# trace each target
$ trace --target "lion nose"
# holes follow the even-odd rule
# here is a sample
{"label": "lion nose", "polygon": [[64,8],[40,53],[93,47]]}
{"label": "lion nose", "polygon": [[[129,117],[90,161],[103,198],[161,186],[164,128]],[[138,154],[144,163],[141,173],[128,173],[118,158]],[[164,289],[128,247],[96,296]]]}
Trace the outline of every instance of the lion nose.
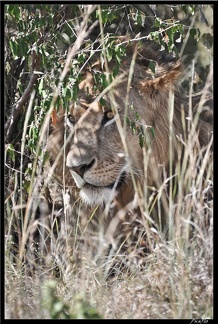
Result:
{"label": "lion nose", "polygon": [[83,178],[84,173],[90,169],[92,167],[95,162],[94,158],[89,164],[83,164],[76,166],[71,166],[70,169],[75,172],[82,178]]}
{"label": "lion nose", "polygon": [[82,164],[82,165],[74,167],[71,167],[70,169],[75,172],[81,177],[83,177],[84,174],[87,168],[87,165],[86,164]]}

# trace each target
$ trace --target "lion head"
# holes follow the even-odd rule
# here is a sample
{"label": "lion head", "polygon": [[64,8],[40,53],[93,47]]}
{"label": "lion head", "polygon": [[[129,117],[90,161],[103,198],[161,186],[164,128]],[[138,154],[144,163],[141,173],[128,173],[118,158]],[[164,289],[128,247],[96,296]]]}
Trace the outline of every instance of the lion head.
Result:
{"label": "lion head", "polygon": [[[188,116],[188,102],[181,93],[178,83],[181,72],[181,61],[170,54],[167,55],[153,49],[145,44],[141,46],[128,45],[127,52],[120,67],[120,74],[122,78],[115,80],[103,93],[94,91],[93,75],[103,71],[97,62],[85,70],[83,79],[79,86],[78,98],[56,124],[48,140],[48,149],[53,162],[63,146],[65,147],[63,156],[58,162],[54,175],[71,190],[71,194],[75,197],[77,192],[85,205],[95,206],[99,205],[103,207],[116,201],[120,209],[134,199],[135,185],[140,185],[142,192],[145,186],[149,187],[153,186],[157,187],[161,184],[163,173],[167,173],[170,159],[169,150],[170,144],[172,150],[171,158],[175,162],[178,156],[178,152],[186,138],[184,123],[184,117]],[[200,145],[207,145],[211,136],[211,127],[205,121],[199,121],[196,131]],[[114,62],[110,62],[108,69],[103,68],[106,78],[110,75]],[[155,63],[155,72],[151,67],[150,62]],[[172,122],[170,121],[169,112],[170,108],[172,112]]]}

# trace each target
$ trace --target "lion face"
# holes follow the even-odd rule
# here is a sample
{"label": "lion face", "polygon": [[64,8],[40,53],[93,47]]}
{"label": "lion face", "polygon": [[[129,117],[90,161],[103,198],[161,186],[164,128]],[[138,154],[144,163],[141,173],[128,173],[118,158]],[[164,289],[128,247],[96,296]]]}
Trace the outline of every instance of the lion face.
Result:
{"label": "lion face", "polygon": [[[140,152],[139,144],[136,136],[134,136],[128,129],[126,133],[128,146],[130,153],[128,157],[123,146],[117,126],[116,121],[117,116],[109,107],[102,108],[98,102],[92,102],[85,111],[79,104],[73,106],[67,119],[68,133],[71,137],[69,148],[66,159],[66,165],[69,169],[72,176],[77,186],[80,190],[80,196],[84,202],[90,205],[104,205],[110,202],[118,195],[122,188],[129,183],[131,176],[131,170],[134,163],[134,155]],[[134,150],[134,154],[130,152]]]}

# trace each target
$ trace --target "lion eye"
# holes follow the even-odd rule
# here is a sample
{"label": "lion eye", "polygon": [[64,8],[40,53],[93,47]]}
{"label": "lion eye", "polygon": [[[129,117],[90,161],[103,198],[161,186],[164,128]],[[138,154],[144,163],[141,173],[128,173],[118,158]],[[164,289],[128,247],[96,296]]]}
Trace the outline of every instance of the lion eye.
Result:
{"label": "lion eye", "polygon": [[73,127],[75,123],[75,119],[73,115],[69,114],[68,113],[67,122],[68,126],[72,127],[72,125]]}
{"label": "lion eye", "polygon": [[112,121],[113,123],[114,113],[110,110],[106,111],[105,110],[104,115],[102,121],[102,125],[106,126],[110,124]]}
{"label": "lion eye", "polygon": [[109,111],[105,112],[105,113],[104,117],[109,120],[113,118],[114,117],[114,113],[112,111]]}
{"label": "lion eye", "polygon": [[73,125],[75,124],[75,117],[74,119],[73,115],[69,114],[67,117],[68,121]]}

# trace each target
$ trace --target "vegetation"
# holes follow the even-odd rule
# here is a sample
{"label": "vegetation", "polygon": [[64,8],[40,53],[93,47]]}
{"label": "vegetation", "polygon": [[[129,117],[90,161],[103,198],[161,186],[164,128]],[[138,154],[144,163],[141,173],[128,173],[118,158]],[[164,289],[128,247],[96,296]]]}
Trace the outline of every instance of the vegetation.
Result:
{"label": "vegetation", "polygon": [[[43,167],[48,158],[46,147],[50,119],[54,121],[61,107],[67,109],[72,100],[76,101],[83,68],[97,50],[101,52],[102,60],[116,60],[111,78],[116,77],[125,49],[125,45],[116,46],[115,36],[129,34],[134,38],[142,40],[150,39],[158,44],[159,48],[183,57],[184,73],[181,84],[189,96],[206,95],[209,106],[212,100],[213,82],[212,74],[213,70],[213,9],[212,5],[175,5],[121,4],[97,5],[55,4],[4,4],[5,25],[5,175],[5,318],[13,319],[53,318],[51,319],[76,318],[142,318],[146,319],[163,318],[213,318],[213,201],[212,197],[213,177],[213,169],[212,158],[206,153],[201,170],[196,170],[197,156],[195,156],[193,145],[187,148],[180,179],[178,185],[180,210],[179,221],[170,223],[169,233],[173,233],[169,241],[153,229],[158,239],[154,251],[143,260],[143,265],[137,264],[131,266],[131,271],[120,270],[119,275],[109,279],[104,276],[104,271],[90,258],[84,258],[80,265],[75,265],[74,275],[67,285],[63,283],[53,261],[53,250],[49,242],[54,233],[60,231],[48,216],[41,216],[38,206],[40,197],[43,192]],[[109,82],[103,74],[95,74],[95,88],[105,89]],[[143,136],[142,129],[137,129],[137,115],[135,121],[126,120],[133,132],[138,131],[141,146],[143,146]],[[75,249],[80,243],[80,239],[75,237],[73,242]],[[150,61],[149,68],[155,72],[155,62]],[[174,202],[172,198],[172,211]]]}

